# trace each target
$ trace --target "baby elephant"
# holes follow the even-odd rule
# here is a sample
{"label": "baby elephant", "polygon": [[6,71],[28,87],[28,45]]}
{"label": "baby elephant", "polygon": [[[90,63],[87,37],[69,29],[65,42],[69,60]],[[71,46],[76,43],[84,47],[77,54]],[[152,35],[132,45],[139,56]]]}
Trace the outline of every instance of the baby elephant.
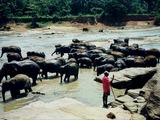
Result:
{"label": "baby elephant", "polygon": [[33,80],[26,75],[22,74],[17,74],[17,75],[9,80],[4,81],[2,84],[2,92],[3,102],[5,102],[5,92],[10,90],[10,92],[13,100],[14,99],[18,97],[16,96],[20,94],[20,90],[24,89],[26,94],[29,92],[33,91],[32,90],[31,86],[31,82],[29,81]]}

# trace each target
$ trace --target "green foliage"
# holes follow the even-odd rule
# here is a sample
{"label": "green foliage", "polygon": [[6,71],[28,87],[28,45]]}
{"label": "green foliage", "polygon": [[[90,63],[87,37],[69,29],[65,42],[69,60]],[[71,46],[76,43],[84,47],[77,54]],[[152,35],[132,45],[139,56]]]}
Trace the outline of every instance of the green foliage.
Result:
{"label": "green foliage", "polygon": [[89,15],[98,16],[102,15],[104,16],[108,14],[114,20],[118,20],[122,18],[127,14],[148,14],[146,13],[152,14],[156,14],[160,13],[160,4],[159,0],[0,0],[0,19],[10,17],[8,18],[17,17],[23,17],[28,16],[34,18],[31,20],[35,21],[39,18],[46,17],[44,18],[52,17],[57,19],[58,18],[65,17],[72,18],[73,16],[77,16],[82,15],[80,16]]}
{"label": "green foliage", "polygon": [[108,13],[108,17],[109,16],[111,21],[119,21],[124,17],[126,16],[127,12],[127,8],[122,4],[116,1],[112,1],[108,3],[106,7],[106,13]]}
{"label": "green foliage", "polygon": [[159,26],[160,26],[160,13],[157,17],[156,15],[156,18],[154,22],[154,25]]}

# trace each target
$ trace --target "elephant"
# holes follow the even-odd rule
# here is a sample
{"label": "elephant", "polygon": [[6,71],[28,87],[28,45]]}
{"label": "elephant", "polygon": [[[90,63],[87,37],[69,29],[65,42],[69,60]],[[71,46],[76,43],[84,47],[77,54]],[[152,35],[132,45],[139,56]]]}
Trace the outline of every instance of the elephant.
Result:
{"label": "elephant", "polygon": [[126,66],[126,65],[124,60],[122,59],[117,59],[119,60],[115,61],[114,67],[117,68],[119,69],[117,70],[121,70],[127,67]]}
{"label": "elephant", "polygon": [[43,70],[43,69],[45,65],[45,59],[43,57],[35,56],[29,56],[25,58],[23,58],[23,60],[27,60],[28,59],[33,61],[38,64],[41,70]]}
{"label": "elephant", "polygon": [[98,76],[106,71],[110,72],[114,67],[112,64],[105,64],[97,67],[97,76]]}
{"label": "elephant", "polygon": [[88,28],[83,28],[82,30],[86,32],[90,31],[89,30]]}
{"label": "elephant", "polygon": [[77,63],[77,62],[75,58],[71,58],[67,60],[66,64],[71,63]]}
{"label": "elephant", "polygon": [[56,73],[56,75],[57,77],[59,72],[60,74],[60,66],[65,65],[66,64],[66,60],[63,58],[61,57],[56,60],[52,61],[45,61],[41,64],[43,64],[42,71],[42,77],[45,75],[46,80],[48,77],[48,73],[47,75],[48,72],[52,73]]}
{"label": "elephant", "polygon": [[134,56],[141,56],[145,57],[146,55],[146,50],[143,48],[129,47],[128,46],[129,54],[129,55]]}
{"label": "elephant", "polygon": [[64,46],[56,47],[55,51],[51,54],[53,56],[54,53],[60,53],[61,54],[61,58],[64,54],[65,53],[69,53],[71,49],[71,47],[70,46],[62,45]]}
{"label": "elephant", "polygon": [[32,51],[28,51],[27,53],[27,57],[30,56],[36,56],[41,57],[45,59],[45,55],[46,56],[44,52],[38,52]]}
{"label": "elephant", "polygon": [[121,52],[126,56],[130,55],[129,54],[129,52],[128,47],[118,46],[120,45],[115,44],[111,44],[110,47],[110,49],[114,50],[112,51],[117,51]]}
{"label": "elephant", "polygon": [[70,53],[79,53],[86,52],[88,50],[86,48],[82,46],[81,48],[71,48]]}
{"label": "elephant", "polygon": [[40,68],[38,64],[31,60],[25,60],[21,61],[14,61],[6,63],[5,62],[0,70],[0,83],[2,79],[5,76],[10,75],[10,77],[13,77],[18,74],[24,74],[32,78],[33,79],[33,83],[31,84],[36,85],[36,81],[37,77],[40,72]]}
{"label": "elephant", "polygon": [[73,62],[74,63],[69,63],[60,67],[61,80],[61,84],[62,82],[63,76],[65,73],[64,82],[69,82],[71,74],[72,75],[74,75],[75,79],[78,79],[79,69],[79,68],[78,64]]}
{"label": "elephant", "polygon": [[82,67],[87,66],[85,67],[92,68],[92,60],[88,57],[81,57],[83,58],[79,58],[77,61],[79,66]]}
{"label": "elephant", "polygon": [[160,50],[155,48],[150,48],[152,49],[146,50],[146,54],[149,55],[154,55],[157,59],[159,64],[160,60],[159,61],[160,57]]}
{"label": "elephant", "polygon": [[0,59],[2,57],[4,53],[11,52],[13,52],[18,53],[22,58],[21,52],[21,48],[18,46],[4,46],[3,48],[2,46],[2,51]]}
{"label": "elephant", "polygon": [[114,43],[112,44],[111,45],[115,44],[122,47],[127,47],[129,44],[129,38],[124,38],[124,41],[123,41],[119,39],[113,39]]}
{"label": "elephant", "polygon": [[27,93],[32,91],[31,84],[31,80],[33,80],[26,75],[24,74],[18,74],[14,77],[13,77],[9,80],[4,81],[2,84],[2,92],[3,102],[7,101],[5,99],[5,93],[6,91],[10,91],[12,98],[12,99],[16,99],[18,97],[16,96],[20,94],[20,90],[24,89],[26,94],[27,94]]}
{"label": "elephant", "polygon": [[127,68],[133,67],[135,62],[135,57],[133,56],[128,56],[124,58],[125,63]]}
{"label": "elephant", "polygon": [[124,56],[125,55],[121,52],[117,51],[112,51],[111,50],[110,55],[114,56],[115,60],[117,60],[119,58],[123,58]]}
{"label": "elephant", "polygon": [[83,41],[76,39],[72,39],[73,44],[74,43],[79,43]]}
{"label": "elephant", "polygon": [[108,64],[106,63],[114,65],[115,61],[114,57],[111,55],[106,54],[104,55],[97,58],[96,57],[93,64],[94,68],[93,70],[95,71],[96,67],[101,65]]}
{"label": "elephant", "polygon": [[88,53],[87,52],[84,52],[80,53],[69,53],[68,58],[68,59],[73,58],[75,58],[77,60],[80,58],[85,57],[89,57]]}
{"label": "elephant", "polygon": [[158,62],[157,63],[157,58],[153,55],[149,55],[144,58],[145,66],[148,67],[156,67],[156,66]]}
{"label": "elephant", "polygon": [[6,56],[7,56],[8,62],[10,62],[14,60],[17,61],[21,61],[22,59],[22,58],[18,53],[12,52],[8,52]]}
{"label": "elephant", "polygon": [[146,67],[145,64],[144,57],[142,56],[136,56],[135,59],[135,63],[134,61],[133,67]]}

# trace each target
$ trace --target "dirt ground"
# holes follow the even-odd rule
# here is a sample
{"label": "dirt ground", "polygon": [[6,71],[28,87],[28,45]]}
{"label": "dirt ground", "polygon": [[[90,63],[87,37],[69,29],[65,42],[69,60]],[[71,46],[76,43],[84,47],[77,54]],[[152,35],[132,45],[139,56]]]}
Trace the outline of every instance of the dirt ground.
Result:
{"label": "dirt ground", "polygon": [[89,23],[84,24],[78,23],[63,22],[60,24],[53,24],[53,25],[41,28],[31,29],[27,28],[28,23],[21,23],[17,24],[12,22],[11,24],[11,22],[6,25],[11,27],[11,31],[20,32],[25,32],[29,30],[40,31],[42,31],[48,29],[48,30],[50,29],[58,32],[71,32],[77,30],[82,30],[82,28],[88,28],[89,30],[92,29],[92,30],[95,29],[118,29],[116,28],[121,29],[138,28],[150,27],[153,26],[153,22],[155,21],[128,21],[125,26],[118,27],[108,26],[104,24],[100,23],[97,23],[93,25],[87,24]]}

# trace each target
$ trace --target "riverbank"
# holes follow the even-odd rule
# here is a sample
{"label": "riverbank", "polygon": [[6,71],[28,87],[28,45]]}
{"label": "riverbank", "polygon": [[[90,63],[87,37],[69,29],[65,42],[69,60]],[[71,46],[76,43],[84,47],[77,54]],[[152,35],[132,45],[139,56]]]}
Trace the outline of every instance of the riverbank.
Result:
{"label": "riverbank", "polygon": [[58,32],[72,32],[76,30],[82,30],[82,28],[88,28],[90,30],[100,30],[105,29],[103,30],[110,29],[123,29],[144,28],[151,27],[155,26],[152,24],[154,24],[154,20],[148,20],[146,21],[131,21],[125,22],[127,23],[123,26],[112,26],[106,25],[102,23],[98,23],[98,22],[94,24],[91,25],[90,23],[85,23],[69,22],[65,22],[53,23],[55,24],[51,23],[50,23],[44,27],[31,29],[32,28],[28,28],[29,23],[17,23],[19,24],[12,22],[10,22],[5,25],[8,26],[11,28],[10,31],[21,32],[25,32],[29,30],[38,31],[42,31],[48,29],[52,30],[53,29]]}

